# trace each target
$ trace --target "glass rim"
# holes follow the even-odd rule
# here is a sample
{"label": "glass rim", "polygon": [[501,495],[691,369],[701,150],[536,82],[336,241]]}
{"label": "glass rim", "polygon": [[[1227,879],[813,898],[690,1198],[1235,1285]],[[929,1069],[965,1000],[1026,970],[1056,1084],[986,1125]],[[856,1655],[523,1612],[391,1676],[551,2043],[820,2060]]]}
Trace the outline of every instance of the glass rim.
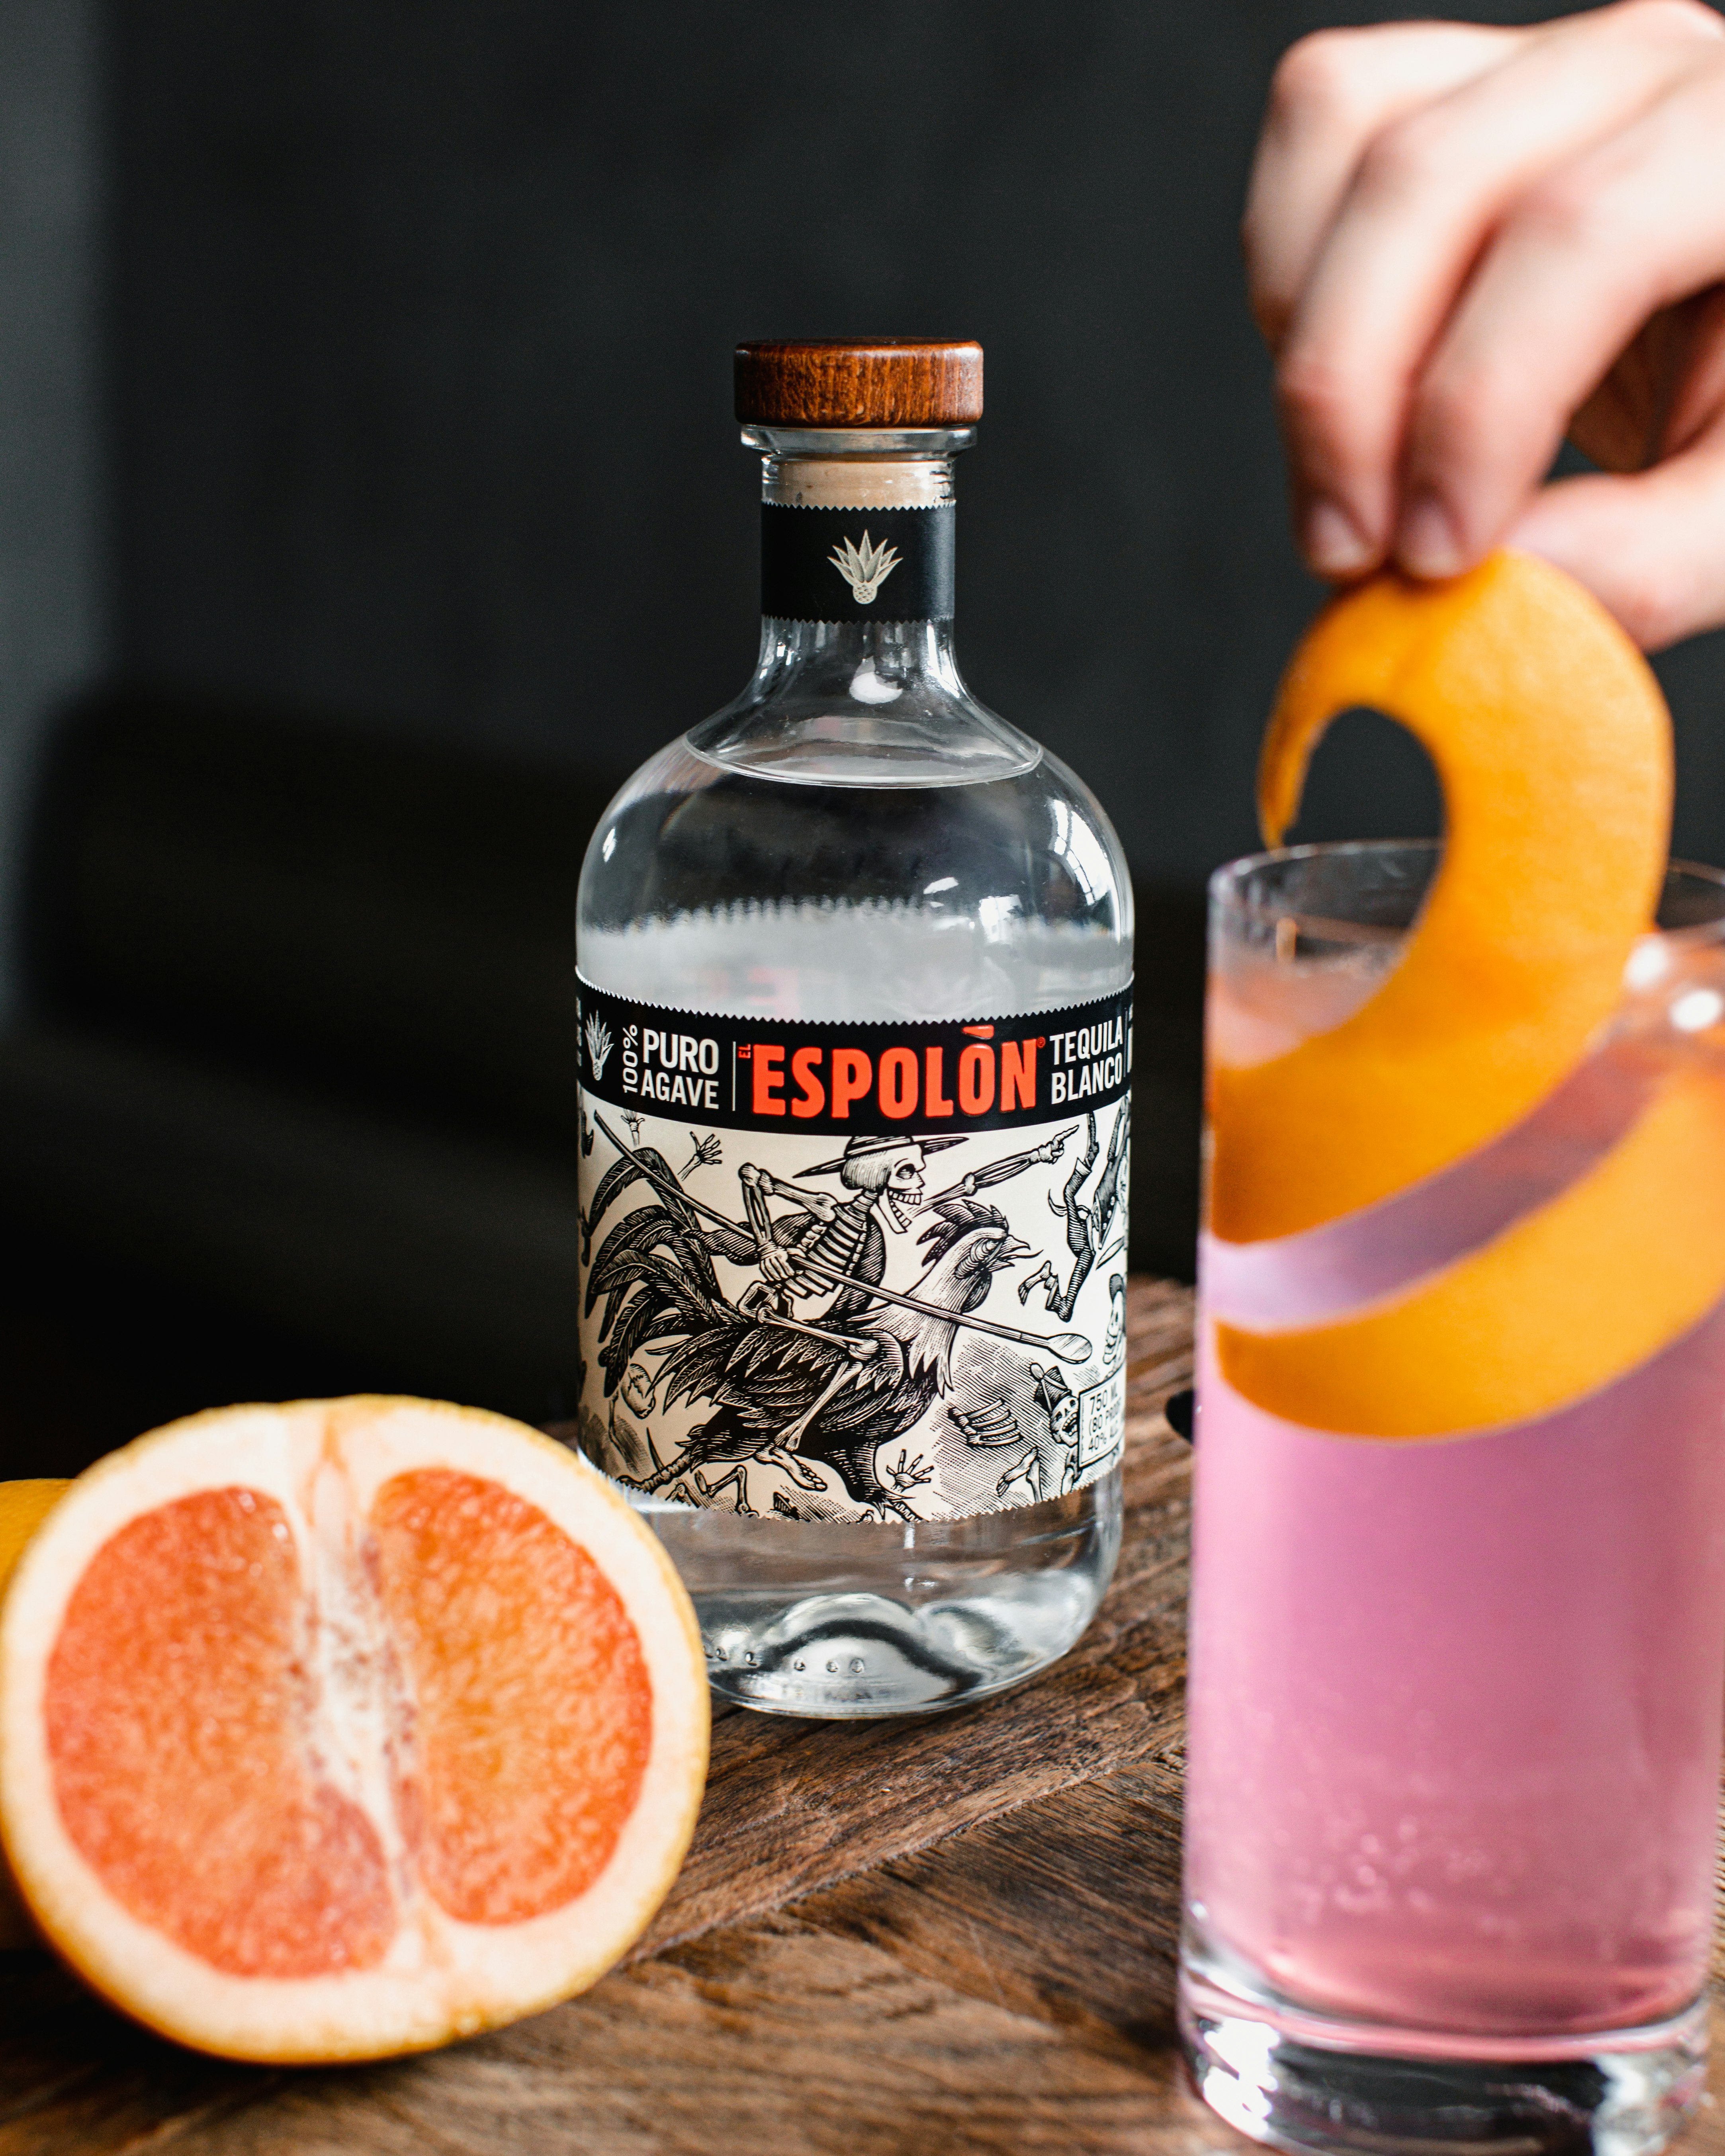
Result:
{"label": "glass rim", "polygon": [[[1443,846],[1441,837],[1315,841],[1265,850],[1223,863],[1210,874],[1206,888],[1212,909],[1224,905],[1269,927],[1283,919],[1291,919],[1301,928],[1344,924],[1357,934],[1363,923],[1337,924],[1335,916],[1306,911],[1286,903],[1255,902],[1243,895],[1245,884],[1254,872],[1297,861],[1342,857],[1435,853]],[[1720,913],[1712,919],[1669,928],[1650,927],[1642,940],[1681,948],[1725,941],[1725,868],[1673,857],[1667,861],[1661,883],[1661,894],[1677,883],[1693,883],[1712,887],[1722,893]]]}

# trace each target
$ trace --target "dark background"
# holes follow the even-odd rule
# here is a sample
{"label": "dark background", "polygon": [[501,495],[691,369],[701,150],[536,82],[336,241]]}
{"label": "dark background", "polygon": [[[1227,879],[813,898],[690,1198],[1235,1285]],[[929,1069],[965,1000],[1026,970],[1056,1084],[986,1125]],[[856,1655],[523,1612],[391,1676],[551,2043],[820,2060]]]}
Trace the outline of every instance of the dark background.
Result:
{"label": "dark background", "polygon": [[[449,1387],[531,1414],[557,1406],[557,1351],[483,1314],[519,1300],[556,1224],[526,1221],[536,1160],[553,1194],[573,1178],[558,1019],[574,882],[591,819],[635,762],[733,692],[753,657],[756,470],[730,419],[729,349],[739,336],[973,335],[987,349],[987,418],[960,471],[961,649],[978,693],[1077,767],[1114,816],[1141,886],[1141,964],[1158,1018],[1133,1254],[1167,1270],[1190,1266],[1200,886],[1210,866],[1251,844],[1250,767],[1279,666],[1318,596],[1289,545],[1266,360],[1245,315],[1235,233],[1253,138],[1276,56],[1307,29],[1407,11],[1247,0],[1083,0],[1061,7],[885,0],[865,11],[739,0],[602,9],[559,0],[116,1],[96,18],[103,209],[96,304],[107,653],[97,690],[55,721],[31,809],[24,1075],[0,1073],[0,1192],[17,1219],[15,1305],[93,1400],[85,1424],[110,1443],[146,1419],[233,1394],[364,1383]],[[1424,759],[1391,728],[1359,721],[1322,754],[1303,836],[1435,829]],[[1679,850],[1725,859],[1725,693],[1717,639],[1661,662],[1679,720]],[[439,1144],[453,1186],[488,1159],[513,1195],[474,1196],[477,1238],[436,1256]],[[372,1153],[419,1190],[418,1213],[365,1181]],[[1528,21],[1546,8],[1467,8],[1475,20]],[[494,1229],[514,1254],[493,1278],[480,1246]]]}
{"label": "dark background", "polygon": [[[865,12],[798,4],[603,8],[562,0],[281,0],[264,9],[195,0],[131,0],[111,14],[112,233],[108,307],[118,667],[124,672],[621,778],[644,756],[732,692],[753,658],[756,469],[730,422],[729,349],[739,337],[802,334],[976,336],[987,350],[987,421],[961,471],[962,649],[978,692],[1065,757],[1099,791],[1141,872],[1190,886],[1253,841],[1250,776],[1267,697],[1315,593],[1288,546],[1266,362],[1244,307],[1236,230],[1253,139],[1276,55],[1309,28],[1408,11],[1257,0],[1081,0],[1063,7],[885,0]],[[1725,853],[1725,740],[1717,645],[1670,663],[1684,751],[1680,849]],[[1373,831],[1428,814],[1425,798],[1358,773],[1345,801]],[[1467,8],[1479,20],[1531,21],[1544,7]]]}

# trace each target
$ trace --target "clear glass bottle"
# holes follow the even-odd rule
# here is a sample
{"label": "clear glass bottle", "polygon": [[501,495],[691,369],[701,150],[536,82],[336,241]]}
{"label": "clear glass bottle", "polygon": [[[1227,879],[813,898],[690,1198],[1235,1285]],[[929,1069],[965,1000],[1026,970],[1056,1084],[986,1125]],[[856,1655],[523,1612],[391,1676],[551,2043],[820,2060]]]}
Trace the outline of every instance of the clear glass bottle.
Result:
{"label": "clear glass bottle", "polygon": [[[669,1025],[635,1036],[632,1007],[683,1017],[682,1078],[657,1077],[654,1150],[626,1096],[583,1093],[583,1173],[591,1266],[601,1265],[625,1204],[658,1208],[662,1237],[603,1276],[618,1292],[583,1298],[582,1444],[652,1516],[696,1602],[716,1690],[757,1709],[843,1717],[940,1709],[1014,1683],[1066,1652],[1087,1625],[1116,1563],[1121,1523],[1119,1457],[1077,1473],[1070,1448],[1086,1377],[1117,1421],[1122,1344],[1127,1103],[1122,1080],[1112,1111],[1027,1127],[1042,1151],[1009,1136],[933,1136],[967,1050],[901,1050],[900,1070],[931,1078],[905,1132],[813,1141],[842,1160],[799,1164],[756,1200],[743,1190],[768,1140],[735,1123],[702,1132],[692,1107],[750,1084],[736,1033],[806,1024],[841,1032],[971,1019],[972,1106],[993,1076],[999,1024],[1002,1106],[1011,1020],[1053,1014],[1037,1065],[1049,1086],[1060,1014],[1123,1006],[1131,977],[1131,890],[1119,843],[1094,797],[1059,761],[971,696],[954,658],[949,596],[928,619],[875,618],[898,567],[857,602],[886,550],[866,518],[897,535],[906,593],[922,573],[901,511],[945,511],[949,593],[953,457],[974,435],[936,402],[915,424],[863,428],[762,424],[739,393],[744,443],[762,451],[769,584],[776,510],[860,511],[862,538],[804,555],[803,570],[830,561],[849,619],[763,618],[757,671],[737,699],[646,762],[612,803],[593,834],[581,875],[577,949],[587,1019],[586,1083],[623,1036],[611,1073],[679,1061]],[[890,1271],[968,1239],[988,1254],[949,1327],[922,1416],[896,1443],[934,1309],[960,1302],[932,1265],[891,1304],[870,1293],[881,1258],[832,1270],[833,1237],[874,1203]],[[783,1430],[740,1436],[713,1358],[762,1354],[764,1342],[788,1358]],[[832,1469],[802,1451],[813,1430],[878,1399],[865,1431],[888,1431],[865,1470],[875,1502],[857,1512]],[[745,1231],[768,1248],[764,1221],[788,1244],[778,1271],[721,1264],[721,1296],[691,1317],[700,1239],[736,1259]],[[995,1508],[945,1517],[930,1484],[968,1476]],[[1081,1334],[1053,1335],[1086,1237]],[[638,1363],[619,1351],[626,1295],[660,1299],[636,1326]],[[877,1158],[922,1210],[895,1213],[869,1176]],[[701,1360],[671,1414],[671,1359],[685,1350]],[[787,1285],[796,1238],[829,1267]],[[709,1013],[732,1025],[731,1050],[696,1043]],[[778,1063],[761,1065],[773,1114],[784,1116]],[[1101,1026],[1063,1048],[1106,1046]]]}

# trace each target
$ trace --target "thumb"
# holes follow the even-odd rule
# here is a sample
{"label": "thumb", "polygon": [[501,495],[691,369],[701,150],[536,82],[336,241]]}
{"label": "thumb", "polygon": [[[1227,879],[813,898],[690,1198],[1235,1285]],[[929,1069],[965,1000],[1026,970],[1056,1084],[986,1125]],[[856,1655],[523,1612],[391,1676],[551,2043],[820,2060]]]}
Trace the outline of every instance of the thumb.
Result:
{"label": "thumb", "polygon": [[1506,536],[1504,545],[1545,557],[1594,593],[1645,651],[1655,651],[1687,636],[1725,624],[1725,415],[1722,415],[1682,453],[1644,472],[1626,475],[1590,475],[1555,481],[1542,489]]}

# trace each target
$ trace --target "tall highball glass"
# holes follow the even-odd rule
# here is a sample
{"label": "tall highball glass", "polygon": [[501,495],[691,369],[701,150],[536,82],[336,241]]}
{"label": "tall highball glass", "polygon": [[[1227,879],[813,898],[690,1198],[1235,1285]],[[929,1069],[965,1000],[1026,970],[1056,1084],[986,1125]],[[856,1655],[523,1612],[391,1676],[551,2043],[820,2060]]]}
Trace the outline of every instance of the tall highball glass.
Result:
{"label": "tall highball glass", "polygon": [[[1725,878],[1681,867],[1669,875],[1659,926],[1630,957],[1619,1014],[1574,1073],[1519,1125],[1452,1167],[1366,1210],[1276,1241],[1204,1245],[1201,1273],[1182,2032],[1199,2092],[1233,2126],[1273,2145],[1321,2150],[1657,2148],[1700,2097],[1703,2068],[1725,1668],[1725,1302],[1717,1301],[1633,1367],[1543,1414],[1414,1443],[1326,1433],[1254,1405],[1221,1374],[1219,1338],[1268,1337],[1387,1308],[1550,1210],[1615,1156],[1674,1079],[1725,1085]],[[1393,843],[1283,850],[1224,869],[1212,884],[1210,1057],[1241,1065],[1276,1055],[1359,1009],[1394,968],[1437,860],[1432,845]],[[1724,1240],[1725,1183],[1699,1157],[1684,1208]],[[1576,1248],[1575,1267],[1603,1263],[1599,1248]]]}

